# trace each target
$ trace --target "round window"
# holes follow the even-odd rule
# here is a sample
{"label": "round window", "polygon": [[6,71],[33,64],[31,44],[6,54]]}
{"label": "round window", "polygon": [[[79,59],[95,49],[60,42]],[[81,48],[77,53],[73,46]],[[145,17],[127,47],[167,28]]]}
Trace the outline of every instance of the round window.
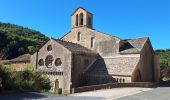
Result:
{"label": "round window", "polygon": [[60,58],[57,58],[55,61],[55,66],[60,66],[62,63]]}
{"label": "round window", "polygon": [[52,50],[52,46],[50,45],[48,45],[47,48],[48,51],[51,51]]}
{"label": "round window", "polygon": [[38,63],[40,65],[38,66],[43,66],[44,64],[44,60],[42,59],[40,59]]}
{"label": "round window", "polygon": [[45,60],[45,65],[48,67],[52,67],[53,57],[52,55],[48,55]]}

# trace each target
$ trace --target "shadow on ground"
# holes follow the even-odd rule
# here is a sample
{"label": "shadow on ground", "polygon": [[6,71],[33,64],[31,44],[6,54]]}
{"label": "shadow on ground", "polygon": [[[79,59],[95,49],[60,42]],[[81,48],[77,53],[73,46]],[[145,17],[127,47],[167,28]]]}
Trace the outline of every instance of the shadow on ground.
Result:
{"label": "shadow on ground", "polygon": [[157,87],[170,87],[170,81],[165,81],[167,82],[163,82]]}
{"label": "shadow on ground", "polygon": [[0,100],[102,100],[105,98],[99,97],[95,97],[79,96],[75,96],[77,97],[73,96],[68,96],[53,94],[42,93],[30,92],[25,92],[23,93],[0,93]]}
{"label": "shadow on ground", "polygon": [[29,92],[25,92],[23,93],[1,93],[0,96],[0,100],[21,100],[30,99],[34,99],[47,98],[47,96],[39,93]]}

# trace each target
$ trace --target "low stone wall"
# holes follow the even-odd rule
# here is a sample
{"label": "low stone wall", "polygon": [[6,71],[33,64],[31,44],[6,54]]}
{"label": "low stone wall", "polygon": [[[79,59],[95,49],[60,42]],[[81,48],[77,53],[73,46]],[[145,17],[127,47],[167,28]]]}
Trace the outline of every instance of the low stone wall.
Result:
{"label": "low stone wall", "polygon": [[152,88],[157,86],[157,83],[147,82],[136,82],[134,83],[112,83],[106,84],[96,85],[86,86],[82,87],[72,88],[71,93],[76,93],[80,92],[91,91],[103,89],[117,88],[120,87],[139,87]]}

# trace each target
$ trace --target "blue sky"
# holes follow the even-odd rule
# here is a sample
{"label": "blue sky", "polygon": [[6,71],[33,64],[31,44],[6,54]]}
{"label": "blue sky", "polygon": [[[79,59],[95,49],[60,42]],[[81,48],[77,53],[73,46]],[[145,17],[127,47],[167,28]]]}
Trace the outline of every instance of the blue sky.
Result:
{"label": "blue sky", "polygon": [[90,12],[94,14],[94,23],[93,27],[97,30],[115,36],[125,39],[143,37],[150,37],[154,49],[163,49],[170,48],[170,0],[0,0],[0,22],[7,22],[19,25],[33,29],[37,30],[50,37],[59,38],[71,30],[71,16],[70,16],[75,9],[80,6],[84,8]]}

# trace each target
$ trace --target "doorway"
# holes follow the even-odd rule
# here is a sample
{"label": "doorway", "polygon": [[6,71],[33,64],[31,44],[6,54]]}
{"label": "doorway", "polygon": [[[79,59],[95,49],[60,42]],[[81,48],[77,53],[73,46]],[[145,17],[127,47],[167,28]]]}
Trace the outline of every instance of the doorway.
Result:
{"label": "doorway", "polygon": [[58,95],[59,90],[58,92],[59,88],[59,80],[57,78],[55,81],[55,94],[56,92]]}

